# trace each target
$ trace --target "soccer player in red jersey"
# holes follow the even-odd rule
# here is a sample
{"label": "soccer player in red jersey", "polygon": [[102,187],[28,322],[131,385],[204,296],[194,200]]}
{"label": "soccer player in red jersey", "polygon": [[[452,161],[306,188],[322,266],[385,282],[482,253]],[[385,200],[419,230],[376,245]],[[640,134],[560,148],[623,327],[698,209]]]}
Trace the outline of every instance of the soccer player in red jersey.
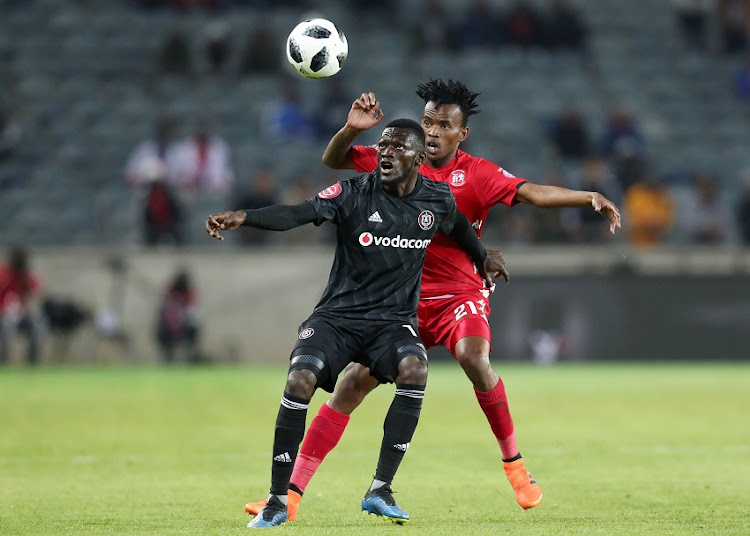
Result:
{"label": "soccer player in red jersey", "polygon": [[[514,490],[518,504],[525,509],[539,506],[543,493],[526,468],[518,448],[503,382],[490,363],[489,289],[485,288],[470,259],[448,238],[436,236],[428,248],[424,265],[418,313],[420,334],[427,347],[442,345],[449,349],[473,384],[476,397],[499,444],[505,472]],[[448,183],[456,199],[459,210],[465,214],[479,235],[490,209],[497,204],[509,206],[524,203],[543,208],[560,207],[590,207],[608,219],[611,233],[620,227],[620,212],[613,203],[597,192],[579,191],[553,186],[535,184],[511,174],[498,165],[460,150],[459,146],[469,135],[468,118],[477,113],[475,99],[479,95],[457,81],[430,80],[418,87],[416,93],[425,102],[422,123],[426,136],[426,160],[418,171],[432,180]],[[353,411],[378,384],[365,367],[353,363],[312,422],[300,450],[290,482],[289,499],[289,519],[294,520],[304,490],[324,458],[337,444]],[[323,162],[331,168],[371,171],[378,165],[376,148],[352,144],[360,133],[378,124],[385,117],[374,94],[364,93],[353,104],[344,127],[331,139],[323,156]],[[246,505],[246,512],[253,516],[264,506],[263,501]]]}

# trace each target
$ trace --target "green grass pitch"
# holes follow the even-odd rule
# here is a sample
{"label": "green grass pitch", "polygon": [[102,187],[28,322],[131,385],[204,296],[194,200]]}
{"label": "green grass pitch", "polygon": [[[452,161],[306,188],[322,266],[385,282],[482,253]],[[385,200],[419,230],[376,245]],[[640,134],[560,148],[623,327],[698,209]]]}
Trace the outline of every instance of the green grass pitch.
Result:
{"label": "green grass pitch", "polygon": [[[382,386],[356,412],[342,440],[309,485],[297,522],[269,530],[289,535],[647,535],[750,535],[750,367],[746,365],[560,365],[546,368],[496,363],[508,390],[521,451],[546,496],[541,506],[527,512],[518,507],[500,466],[499,451],[473,395],[470,384],[455,363],[433,364],[420,426],[394,483],[398,503],[412,514],[412,523],[402,527],[360,513],[359,502],[374,472],[384,416],[393,394],[393,386]],[[0,535],[230,535],[247,533],[243,503],[265,497],[269,486],[272,431],[285,376],[285,366],[222,368],[81,368],[0,369]],[[308,424],[327,394],[319,391],[311,405]]]}

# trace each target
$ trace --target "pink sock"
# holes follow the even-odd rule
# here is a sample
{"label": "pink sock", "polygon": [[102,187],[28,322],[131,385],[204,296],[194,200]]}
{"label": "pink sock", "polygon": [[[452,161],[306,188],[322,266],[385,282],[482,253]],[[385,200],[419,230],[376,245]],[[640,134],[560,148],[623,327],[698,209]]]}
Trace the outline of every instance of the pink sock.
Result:
{"label": "pink sock", "polygon": [[504,459],[509,459],[518,455],[518,449],[515,436],[513,423],[508,406],[506,394],[503,382],[501,378],[492,390],[486,392],[475,390],[476,397],[483,411],[498,442]]}
{"label": "pink sock", "polygon": [[307,431],[300,449],[291,477],[290,483],[303,492],[325,457],[337,444],[342,436],[349,420],[349,416],[336,411],[326,404],[323,404]]}

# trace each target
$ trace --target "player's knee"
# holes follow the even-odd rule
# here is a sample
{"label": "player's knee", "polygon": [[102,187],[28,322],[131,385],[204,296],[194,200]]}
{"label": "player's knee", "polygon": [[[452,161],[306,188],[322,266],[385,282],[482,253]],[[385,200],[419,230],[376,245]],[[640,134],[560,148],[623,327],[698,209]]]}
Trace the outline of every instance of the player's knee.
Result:
{"label": "player's knee", "polygon": [[455,347],[454,352],[455,357],[464,370],[468,372],[472,371],[481,372],[490,367],[489,352],[489,342],[482,338],[476,337],[468,337],[458,341]]}
{"label": "player's knee", "polygon": [[414,355],[408,355],[401,360],[398,369],[398,376],[395,382],[401,384],[422,385],[427,385],[428,367],[427,361]]}
{"label": "player's knee", "polygon": [[489,367],[489,356],[479,351],[468,351],[461,353],[457,352],[455,357],[464,370],[471,371],[480,371]]}
{"label": "player's knee", "polygon": [[289,372],[285,388],[285,392],[293,396],[303,399],[311,399],[315,391],[317,380],[316,376],[311,370],[303,369],[294,369]]}
{"label": "player's knee", "polygon": [[457,360],[475,388],[484,391],[490,390],[497,384],[499,377],[492,367],[489,358],[489,352],[484,350],[482,346],[467,346],[461,349],[457,344],[455,355]]}

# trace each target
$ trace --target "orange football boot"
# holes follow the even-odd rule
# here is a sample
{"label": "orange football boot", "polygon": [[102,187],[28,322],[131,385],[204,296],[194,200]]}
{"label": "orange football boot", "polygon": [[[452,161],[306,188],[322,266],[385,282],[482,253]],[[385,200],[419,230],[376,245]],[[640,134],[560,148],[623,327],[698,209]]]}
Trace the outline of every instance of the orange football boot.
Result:
{"label": "orange football boot", "polygon": [[542,502],[542,492],[540,488],[524,465],[523,459],[519,459],[511,462],[503,462],[505,472],[514,490],[518,504],[525,509],[536,507]]}
{"label": "orange football boot", "polygon": [[[288,490],[288,497],[287,510],[288,512],[287,521],[295,521],[298,512],[299,506],[302,496],[298,493],[292,490]],[[245,506],[245,513],[252,516],[256,516],[265,506],[268,501],[267,499],[262,501],[247,503]]]}

